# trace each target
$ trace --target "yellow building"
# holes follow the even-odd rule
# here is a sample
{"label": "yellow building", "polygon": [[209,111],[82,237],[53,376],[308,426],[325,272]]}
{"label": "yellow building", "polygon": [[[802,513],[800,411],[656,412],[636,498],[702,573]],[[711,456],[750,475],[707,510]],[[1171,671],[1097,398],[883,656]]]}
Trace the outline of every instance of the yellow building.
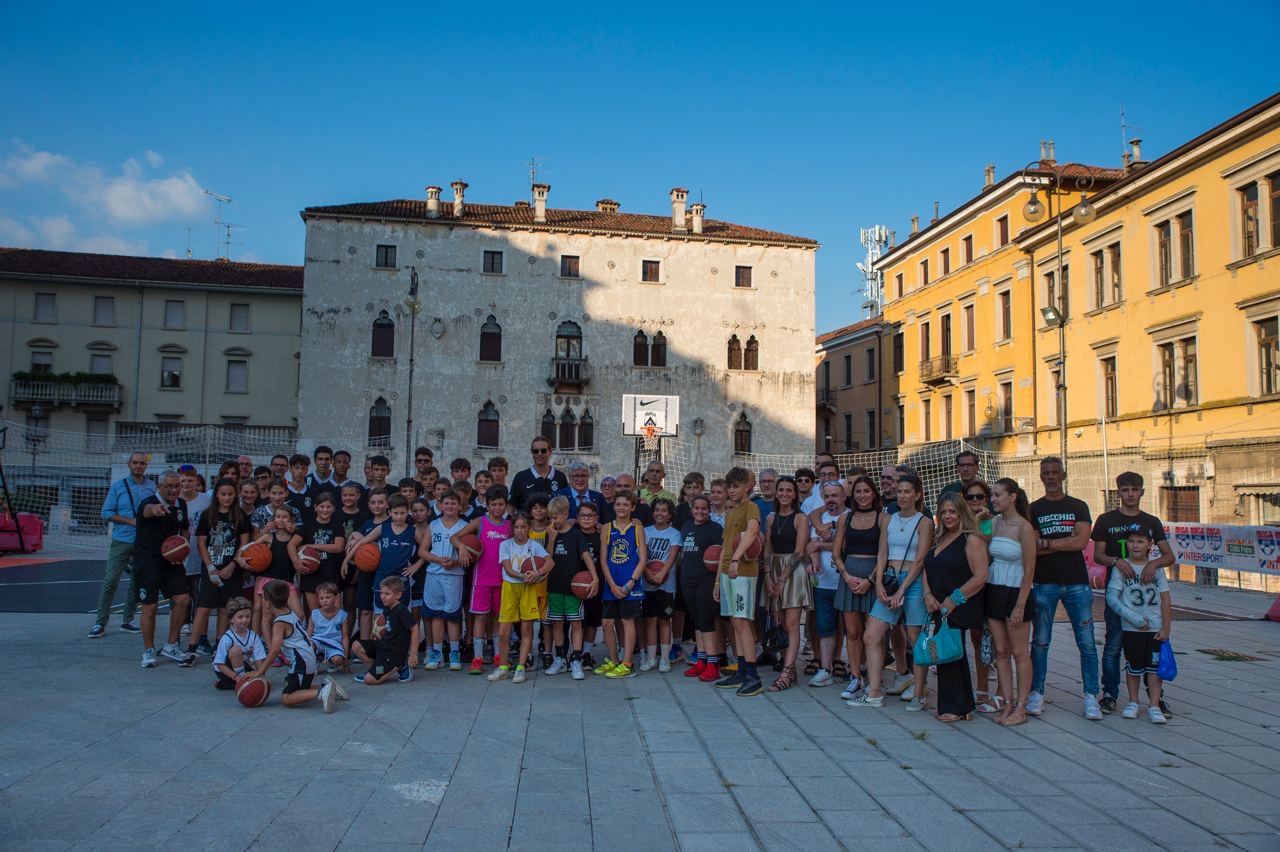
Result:
{"label": "yellow building", "polygon": [[[880,262],[886,281],[885,321],[901,333],[898,400],[904,444],[971,436],[1028,486],[1035,486],[1034,459],[1060,452],[1059,328],[1043,315],[1049,305],[1064,315],[1066,435],[1071,491],[1100,510],[1116,473],[1133,468],[1147,476],[1148,506],[1168,520],[1252,523],[1280,523],[1280,233],[1280,95],[1276,95],[1145,164],[1136,143],[1122,170],[1056,165],[1049,154],[1040,172],[1015,173],[887,254]],[[1062,243],[1059,260],[1057,218],[1026,207],[1033,193],[1043,207],[1046,181],[1059,178]],[[1076,179],[1087,185],[1095,216],[1072,216],[1080,197]],[[970,262],[966,238],[977,244]]]}

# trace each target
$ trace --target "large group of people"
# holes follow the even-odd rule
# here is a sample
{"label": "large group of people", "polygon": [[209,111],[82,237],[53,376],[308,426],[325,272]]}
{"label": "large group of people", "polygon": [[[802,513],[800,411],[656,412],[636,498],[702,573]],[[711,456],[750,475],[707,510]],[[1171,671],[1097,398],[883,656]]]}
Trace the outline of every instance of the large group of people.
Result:
{"label": "large group of people", "polygon": [[[1010,727],[1044,713],[1048,652],[1060,603],[1079,649],[1083,716],[1094,721],[1116,711],[1135,719],[1145,694],[1149,721],[1162,724],[1170,714],[1157,672],[1160,647],[1170,632],[1171,606],[1163,570],[1174,562],[1160,520],[1142,510],[1142,476],[1127,471],[1117,478],[1118,507],[1093,520],[1087,505],[1064,491],[1066,471],[1057,457],[1039,462],[1043,495],[1032,502],[1015,479],[980,480],[977,456],[965,451],[956,456],[956,481],[940,489],[930,514],[921,477],[907,465],[841,471],[829,453],[791,474],[734,467],[721,479],[690,472],[673,494],[661,461],[648,464],[638,485],[630,472],[601,478],[594,490],[588,465],[552,466],[550,442],[540,436],[531,442],[531,465],[510,475],[508,460],[496,456],[480,471],[463,457],[438,470],[430,448],[417,448],[414,475],[392,482],[386,456],[367,457],[361,482],[351,478],[351,453],[322,446],[256,467],[248,456],[228,460],[209,484],[189,465],[147,479],[147,455],[130,456],[129,475],[112,484],[102,510],[113,533],[92,638],[104,636],[117,585],[130,577],[121,629],[142,635],[144,669],[165,658],[184,668],[211,656],[217,689],[228,690],[283,666],[286,706],[318,702],[328,711],[348,694],[344,678],[369,686],[413,680],[414,670],[462,672],[520,685],[533,674],[616,679],[673,671],[744,697],[787,691],[806,677],[811,689],[837,685],[849,708],[881,708],[896,695],[909,713],[932,708],[943,723],[985,714]],[[1105,641],[1100,671],[1093,624],[1095,590],[1105,590]],[[156,649],[157,606],[163,596],[170,604],[166,641]],[[173,536],[187,538],[190,554],[174,556]],[[1119,707],[1121,658],[1126,672],[1125,705]],[[1106,574],[1090,577],[1084,549]]]}

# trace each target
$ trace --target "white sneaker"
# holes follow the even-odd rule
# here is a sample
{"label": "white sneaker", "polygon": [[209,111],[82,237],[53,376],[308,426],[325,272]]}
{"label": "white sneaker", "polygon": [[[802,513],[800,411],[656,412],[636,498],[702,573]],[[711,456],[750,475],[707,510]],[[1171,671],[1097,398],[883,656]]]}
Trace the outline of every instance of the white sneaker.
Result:
{"label": "white sneaker", "polygon": [[157,664],[157,659],[155,651],[153,648],[146,648],[143,653],[140,665],[143,668],[154,668]]}
{"label": "white sneaker", "polygon": [[488,682],[497,682],[509,678],[511,675],[511,671],[505,666],[501,666],[493,670],[487,677]]}
{"label": "white sneaker", "polygon": [[865,692],[864,693],[850,700],[846,701],[847,706],[855,708],[882,708],[884,701],[884,696],[871,696]]}
{"label": "white sneaker", "polygon": [[821,667],[809,682],[807,686],[814,687],[825,687],[833,684],[833,678],[832,673]]}
{"label": "white sneaker", "polygon": [[1129,719],[1136,719],[1139,711],[1139,705],[1135,702],[1128,702],[1125,706],[1122,712],[1122,718]]}
{"label": "white sneaker", "polygon": [[166,643],[160,651],[160,655],[178,662],[180,666],[188,667],[193,664],[195,655],[182,649],[178,645]]}
{"label": "white sneaker", "polygon": [[1103,716],[1099,702],[1095,695],[1085,695],[1083,703],[1084,705],[1084,715],[1087,720],[1096,721],[1101,720]]}
{"label": "white sneaker", "polygon": [[912,701],[915,697],[916,689],[913,681],[909,686],[900,693],[899,698],[903,701]]}
{"label": "white sneaker", "polygon": [[897,674],[895,670],[893,682],[885,688],[886,694],[898,695],[904,692],[910,686],[914,685],[914,677],[910,674]]}
{"label": "white sneaker", "polygon": [[335,695],[334,685],[331,681],[320,688],[319,697],[324,713],[329,715],[333,712],[336,693]]}
{"label": "white sneaker", "polygon": [[666,656],[662,656],[658,662],[658,671],[661,673],[669,673],[672,668],[671,660]]}
{"label": "white sneaker", "polygon": [[840,695],[841,698],[847,700],[853,699],[864,688],[861,679],[856,676],[852,676],[847,685]]}
{"label": "white sneaker", "polygon": [[1148,709],[1148,717],[1149,721],[1155,724],[1167,724],[1167,718],[1158,706],[1150,706]]}
{"label": "white sneaker", "polygon": [[180,629],[180,636],[186,636],[190,635],[191,631],[191,624],[183,624]]}
{"label": "white sneaker", "polygon": [[919,697],[914,697],[909,701],[905,710],[908,712],[920,712],[927,708],[927,699],[924,695]]}
{"label": "white sneaker", "polygon": [[526,672],[523,666],[516,668],[511,681],[515,684],[521,684],[526,682]]}
{"label": "white sneaker", "polygon": [[563,658],[557,656],[553,659],[552,664],[542,672],[547,675],[557,675],[563,673],[568,670],[568,666]]}
{"label": "white sneaker", "polygon": [[585,674],[581,660],[573,660],[570,664],[570,668],[571,676],[573,680],[581,681],[585,678]]}
{"label": "white sneaker", "polygon": [[646,652],[642,652],[641,659],[638,669],[642,672],[648,672],[657,667],[657,660]]}
{"label": "white sneaker", "polygon": [[1029,694],[1025,708],[1027,715],[1032,716],[1039,716],[1043,714],[1044,694],[1034,691]]}
{"label": "white sneaker", "polygon": [[349,700],[349,695],[345,688],[341,685],[333,678],[329,676],[322,677],[322,684],[332,686],[334,691],[335,697],[340,700]]}

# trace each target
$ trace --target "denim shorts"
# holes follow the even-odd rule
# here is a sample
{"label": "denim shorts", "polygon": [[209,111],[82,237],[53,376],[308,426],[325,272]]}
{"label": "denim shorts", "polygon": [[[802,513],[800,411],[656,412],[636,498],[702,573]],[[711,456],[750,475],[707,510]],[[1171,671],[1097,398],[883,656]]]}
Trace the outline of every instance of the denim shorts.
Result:
{"label": "denim shorts", "polygon": [[[871,616],[891,625],[903,620],[907,626],[921,626],[925,624],[928,615],[923,599],[923,579],[919,575],[906,590],[901,607],[891,608],[877,598],[871,610]],[[885,575],[896,573],[900,580],[906,577],[908,571],[894,572],[886,567]]]}
{"label": "denim shorts", "polygon": [[837,589],[829,589],[813,588],[816,631],[819,637],[829,637],[835,635],[837,628],[837,615],[834,604]]}

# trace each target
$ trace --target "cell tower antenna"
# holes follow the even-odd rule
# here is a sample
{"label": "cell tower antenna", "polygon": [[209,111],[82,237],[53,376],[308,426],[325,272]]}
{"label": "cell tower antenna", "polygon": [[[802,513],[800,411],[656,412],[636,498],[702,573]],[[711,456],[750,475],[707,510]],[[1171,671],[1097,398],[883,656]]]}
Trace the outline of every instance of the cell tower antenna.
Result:
{"label": "cell tower antenna", "polygon": [[889,232],[886,226],[875,225],[870,228],[860,229],[860,242],[867,252],[866,259],[856,265],[864,276],[864,300],[861,306],[869,318],[881,315],[883,300],[883,272],[874,267],[889,242]]}
{"label": "cell tower antenna", "polygon": [[244,228],[234,225],[223,220],[223,205],[232,203],[233,199],[228,196],[211,191],[206,188],[202,188],[204,194],[214,199],[218,206],[217,215],[213,223],[218,229],[220,234],[225,233],[225,237],[219,237],[217,254],[225,260],[229,258],[229,249],[232,244],[231,237],[232,230],[244,230]]}

